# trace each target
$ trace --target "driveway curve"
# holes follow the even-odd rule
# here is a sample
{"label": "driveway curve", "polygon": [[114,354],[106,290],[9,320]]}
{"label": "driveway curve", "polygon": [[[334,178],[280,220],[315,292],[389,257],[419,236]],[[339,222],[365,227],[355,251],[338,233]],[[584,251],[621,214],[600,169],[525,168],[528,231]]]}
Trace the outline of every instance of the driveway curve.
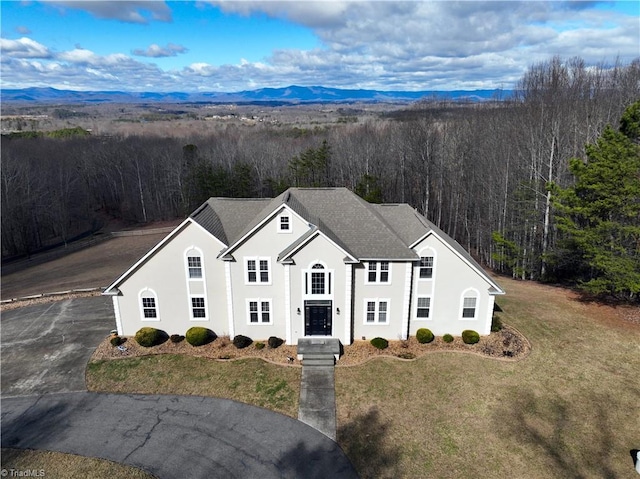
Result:
{"label": "driveway curve", "polygon": [[352,465],[336,443],[314,429],[294,419],[256,407],[229,400],[191,396],[106,394],[79,392],[2,399],[2,447],[41,449],[103,458],[143,469],[160,478],[296,478],[358,478]]}
{"label": "driveway curve", "polygon": [[311,427],[292,418],[264,409],[225,399],[192,396],[107,394],[86,392],[84,380],[86,364],[94,349],[115,325],[109,302],[100,297],[76,299],[31,306],[2,313],[2,378],[1,447],[49,450],[107,459],[143,469],[161,479],[182,477],[205,478],[260,478],[349,479],[358,477],[352,465],[337,443]]}

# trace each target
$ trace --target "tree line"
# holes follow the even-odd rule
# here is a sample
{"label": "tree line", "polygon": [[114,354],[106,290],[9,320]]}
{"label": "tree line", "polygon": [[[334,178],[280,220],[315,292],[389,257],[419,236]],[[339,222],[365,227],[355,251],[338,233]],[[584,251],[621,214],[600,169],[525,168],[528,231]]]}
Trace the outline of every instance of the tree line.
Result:
{"label": "tree line", "polygon": [[273,197],[291,186],[347,186],[369,201],[409,203],[462,244],[483,264],[518,278],[562,280],[568,276],[557,251],[567,246],[554,188],[565,189],[576,184],[575,168],[570,167],[571,158],[587,160],[588,146],[596,144],[608,125],[617,128],[625,109],[640,98],[640,58],[628,64],[588,66],[579,58],[564,60],[558,57],[531,66],[516,86],[514,97],[489,102],[465,104],[426,100],[405,109],[383,114],[377,119],[307,129],[265,124],[252,127],[221,125],[209,134],[176,139],[150,136],[2,138],[2,257],[28,254],[52,242],[65,242],[84,232],[96,230],[111,217],[131,223],[143,223],[185,216],[210,196]]}

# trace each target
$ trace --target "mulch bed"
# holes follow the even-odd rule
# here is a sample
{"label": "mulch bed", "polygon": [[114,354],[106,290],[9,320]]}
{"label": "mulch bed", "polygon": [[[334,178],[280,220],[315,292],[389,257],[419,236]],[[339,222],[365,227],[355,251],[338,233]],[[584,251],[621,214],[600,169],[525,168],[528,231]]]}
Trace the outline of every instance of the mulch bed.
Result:
{"label": "mulch bed", "polygon": [[[525,358],[532,349],[529,341],[519,331],[505,324],[502,330],[480,338],[476,345],[466,345],[460,337],[455,337],[453,342],[445,343],[441,337],[437,337],[429,344],[420,344],[413,336],[405,341],[389,341],[389,347],[383,350],[377,349],[368,341],[356,340],[352,345],[344,346],[344,353],[337,362],[337,366],[354,366],[379,357],[391,357],[400,360],[412,360],[434,352],[454,352],[469,353],[505,361],[515,361]],[[275,349],[265,345],[261,350],[256,346],[256,342],[245,348],[239,349],[234,346],[228,337],[220,337],[209,344],[197,347],[192,346],[185,340],[175,343],[169,340],[160,345],[148,348],[140,346],[133,337],[125,337],[121,349],[110,345],[110,338],[106,338],[96,349],[92,357],[92,361],[137,357],[161,354],[179,354],[221,360],[234,360],[248,358],[259,358],[275,364],[300,366],[301,362],[297,358],[297,346],[283,345]]]}

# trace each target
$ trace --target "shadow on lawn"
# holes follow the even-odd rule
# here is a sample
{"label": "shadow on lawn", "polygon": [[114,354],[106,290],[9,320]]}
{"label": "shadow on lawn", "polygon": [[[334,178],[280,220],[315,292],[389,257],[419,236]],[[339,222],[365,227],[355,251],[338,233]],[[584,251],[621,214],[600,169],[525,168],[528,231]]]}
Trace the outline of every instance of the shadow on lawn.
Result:
{"label": "shadow on lawn", "polygon": [[388,423],[382,421],[377,408],[373,408],[366,413],[360,415],[338,429],[337,434],[338,440],[344,451],[352,462],[362,479],[372,478],[379,479],[404,477],[399,465],[400,455],[400,450],[397,445],[391,444],[387,436]]}
{"label": "shadow on lawn", "polygon": [[614,451],[614,435],[611,423],[612,419],[607,413],[607,406],[610,402],[609,397],[605,394],[576,398],[575,403],[552,395],[537,396],[531,392],[522,392],[513,396],[511,404],[504,404],[494,418],[498,429],[503,432],[515,443],[533,455],[523,459],[530,461],[530,466],[539,477],[550,467],[564,477],[581,478],[593,477],[608,478],[616,478],[618,468],[611,468],[619,460],[625,465],[628,461],[628,451]]}

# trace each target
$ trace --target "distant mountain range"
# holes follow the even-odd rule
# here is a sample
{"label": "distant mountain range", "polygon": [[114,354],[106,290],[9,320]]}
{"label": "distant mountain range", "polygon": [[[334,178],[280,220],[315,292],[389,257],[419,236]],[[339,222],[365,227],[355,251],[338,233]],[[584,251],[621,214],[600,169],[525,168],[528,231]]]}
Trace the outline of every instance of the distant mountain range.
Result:
{"label": "distant mountain range", "polygon": [[511,91],[500,90],[446,91],[389,91],[342,89],[315,86],[311,87],[290,86],[281,88],[266,88],[237,92],[162,92],[90,91],[59,90],[51,88],[1,89],[0,93],[1,101],[5,103],[104,103],[273,103],[281,104],[347,102],[412,102],[425,98],[430,98],[478,102],[498,97],[503,98],[511,95]]}

